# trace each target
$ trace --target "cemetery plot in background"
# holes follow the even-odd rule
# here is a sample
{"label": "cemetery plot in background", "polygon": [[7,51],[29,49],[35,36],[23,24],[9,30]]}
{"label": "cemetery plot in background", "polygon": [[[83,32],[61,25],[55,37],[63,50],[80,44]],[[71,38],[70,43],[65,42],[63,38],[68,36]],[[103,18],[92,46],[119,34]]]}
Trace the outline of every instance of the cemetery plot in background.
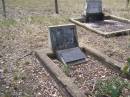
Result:
{"label": "cemetery plot in background", "polygon": [[114,36],[114,35],[129,34],[130,30],[129,25],[130,27],[130,20],[126,19],[111,15],[112,14],[108,15],[107,14],[102,12],[102,0],[86,0],[85,8],[84,12],[85,12],[83,16],[79,18],[71,18],[70,21],[86,29],[97,33],[107,37]]}
{"label": "cemetery plot in background", "polygon": [[86,22],[85,23],[85,18],[71,18],[70,21],[78,25],[79,26],[83,27],[84,28],[93,32],[95,32],[104,36],[109,37],[118,35],[129,34],[130,28],[129,29],[130,25],[130,20],[114,16],[109,15],[107,16],[104,17],[104,20],[100,21]]}

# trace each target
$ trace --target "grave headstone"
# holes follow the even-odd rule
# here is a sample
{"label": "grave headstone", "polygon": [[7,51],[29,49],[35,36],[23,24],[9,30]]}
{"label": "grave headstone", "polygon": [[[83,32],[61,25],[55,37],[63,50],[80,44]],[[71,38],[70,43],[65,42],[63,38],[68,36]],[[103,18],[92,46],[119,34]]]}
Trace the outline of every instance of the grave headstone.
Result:
{"label": "grave headstone", "polygon": [[104,16],[104,14],[102,12],[102,0],[86,0],[85,10],[86,14],[85,12],[86,20],[88,22],[94,22],[99,20],[103,20]]}
{"label": "grave headstone", "polygon": [[72,24],[67,24],[69,25],[64,25],[54,26],[50,26],[49,29],[49,42],[50,46],[53,51],[54,52],[58,50],[68,49],[69,48],[73,48],[78,46],[77,35],[76,30],[76,26]]}
{"label": "grave headstone", "polygon": [[52,50],[57,56],[57,58],[65,64],[78,64],[82,62],[83,62],[87,61],[85,60],[86,58],[85,54],[80,50],[78,43],[77,35],[76,26],[73,24],[67,24],[67,25],[51,26],[49,28],[49,43]]}

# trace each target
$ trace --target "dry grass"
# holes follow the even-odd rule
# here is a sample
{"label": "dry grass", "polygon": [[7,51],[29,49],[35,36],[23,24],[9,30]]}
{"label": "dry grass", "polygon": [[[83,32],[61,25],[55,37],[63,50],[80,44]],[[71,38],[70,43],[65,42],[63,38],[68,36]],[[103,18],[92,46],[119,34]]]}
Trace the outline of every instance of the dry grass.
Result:
{"label": "dry grass", "polygon": [[[40,83],[39,78],[35,78],[35,75],[39,75],[36,70],[37,70],[37,65],[38,63],[33,62],[32,57],[34,57],[35,56],[28,57],[23,58],[22,61],[18,59],[29,53],[33,50],[39,48],[47,48],[48,46],[48,39],[47,37],[48,33],[47,26],[60,24],[69,23],[68,19],[71,17],[76,17],[81,15],[83,11],[84,5],[85,0],[58,0],[59,2],[59,6],[60,14],[58,15],[54,14],[54,0],[6,0],[7,12],[8,19],[5,20],[0,17],[0,69],[2,69],[6,72],[4,72],[5,77],[5,81],[8,79],[12,81],[8,81],[8,85],[6,83],[5,87],[11,85],[11,82],[15,82],[17,86],[18,90],[22,90],[18,87],[22,87],[23,92],[24,95],[25,93],[30,91],[30,87],[31,85],[31,88],[36,88],[35,85],[37,86],[37,84],[36,83]],[[106,11],[126,18],[130,18],[130,14],[128,8],[126,11],[124,0],[103,0],[104,7]],[[33,89],[31,93],[34,92],[34,97],[36,97],[37,92],[37,89]],[[23,74],[19,74],[19,73],[22,67],[23,72],[24,76],[18,76]],[[37,80],[35,84],[35,81],[31,83],[27,83],[30,82],[31,78]],[[21,78],[25,78],[28,80],[24,81],[25,79],[22,80],[22,85],[18,82],[21,81]],[[40,87],[39,92],[44,93],[42,90],[44,87]],[[29,60],[30,64],[23,65],[23,63],[28,63]],[[32,68],[35,72],[29,72]],[[33,94],[26,96],[27,97],[32,97]],[[23,87],[21,85],[26,86],[26,83],[29,87]],[[0,10],[0,14],[2,14],[2,10]],[[25,97],[23,96],[21,95],[17,97]],[[39,71],[43,73],[45,71]],[[25,74],[29,73],[29,76]],[[24,91],[24,88],[26,88],[26,91]],[[16,73],[12,73],[14,70],[15,72]],[[82,31],[84,30],[79,30]],[[43,96],[46,97],[48,96]]]}

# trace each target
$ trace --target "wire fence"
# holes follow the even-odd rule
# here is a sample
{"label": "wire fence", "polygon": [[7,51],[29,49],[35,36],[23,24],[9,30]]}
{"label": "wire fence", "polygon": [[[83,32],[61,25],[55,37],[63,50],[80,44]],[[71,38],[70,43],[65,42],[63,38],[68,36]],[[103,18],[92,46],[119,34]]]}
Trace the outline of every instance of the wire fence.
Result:
{"label": "wire fence", "polygon": [[[36,15],[40,16],[51,15],[55,13],[55,0],[5,0],[6,10],[7,14],[6,12],[8,18],[14,18],[30,16]],[[85,2],[87,0],[58,0],[58,4],[59,12],[61,15],[81,15],[83,13]],[[105,11],[113,13],[117,15],[122,13],[126,15],[126,1],[128,0],[125,0],[125,3],[124,0],[102,0],[103,2],[103,7]],[[2,2],[0,2],[0,15],[1,17],[3,13],[2,6]],[[125,13],[124,11],[125,9]]]}
{"label": "wire fence", "polygon": [[[18,17],[22,17],[34,15],[41,15],[39,16],[51,15],[55,13],[55,0],[5,0],[6,10],[7,17],[12,18]],[[59,12],[61,14],[67,14],[65,15],[69,14],[67,15],[74,13],[78,13],[82,11],[84,6],[84,0],[76,0],[76,3],[75,0],[58,0]],[[0,3],[0,15],[4,14],[3,13],[2,7],[2,3]]]}

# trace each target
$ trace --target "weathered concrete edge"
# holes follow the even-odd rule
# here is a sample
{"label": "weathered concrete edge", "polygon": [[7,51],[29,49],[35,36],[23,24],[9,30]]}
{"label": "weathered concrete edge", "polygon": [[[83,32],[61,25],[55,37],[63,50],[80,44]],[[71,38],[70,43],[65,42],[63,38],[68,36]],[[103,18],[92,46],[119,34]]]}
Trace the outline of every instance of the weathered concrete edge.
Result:
{"label": "weathered concrete edge", "polygon": [[67,77],[63,71],[47,56],[47,53],[52,53],[49,51],[42,50],[39,50],[35,51],[35,54],[37,58],[40,62],[46,69],[50,74],[56,82],[59,87],[60,87],[62,94],[66,97],[87,97],[83,92],[79,90],[79,88],[75,85],[71,79],[72,78]]}
{"label": "weathered concrete edge", "polygon": [[[69,19],[72,23],[77,24],[77,25],[82,27],[86,29],[99,34],[106,37],[111,37],[117,35],[125,34],[129,34],[130,33],[130,29],[122,30],[110,32],[105,32],[105,33],[101,31],[95,29],[86,25],[85,25],[82,23],[76,20],[80,20],[83,18],[81,17],[77,18],[71,18]],[[130,22],[130,20],[123,18],[112,15],[106,15],[106,17],[110,17],[116,20],[124,22]]]}
{"label": "weathered concrete edge", "polygon": [[[102,36],[106,36],[107,34],[100,31],[92,28],[88,26],[87,26],[80,22],[76,20],[78,18],[71,18],[69,19],[70,21],[71,22],[86,29],[87,30],[89,30],[98,34],[101,34]],[[79,17],[78,19],[80,19]]]}
{"label": "weathered concrete edge", "polygon": [[124,22],[130,22],[130,20],[125,18],[113,15],[112,15],[108,13],[104,13],[108,16],[109,16],[114,19],[117,20]]}
{"label": "weathered concrete edge", "polygon": [[89,46],[87,46],[87,45],[82,43],[81,46],[81,47],[85,49],[86,53],[90,53],[88,54],[92,55],[102,62],[106,64],[104,65],[106,65],[111,68],[119,71],[120,73],[121,71],[121,70],[123,67],[124,63],[119,62],[109,57],[101,52],[96,50],[97,49],[94,49]]}

